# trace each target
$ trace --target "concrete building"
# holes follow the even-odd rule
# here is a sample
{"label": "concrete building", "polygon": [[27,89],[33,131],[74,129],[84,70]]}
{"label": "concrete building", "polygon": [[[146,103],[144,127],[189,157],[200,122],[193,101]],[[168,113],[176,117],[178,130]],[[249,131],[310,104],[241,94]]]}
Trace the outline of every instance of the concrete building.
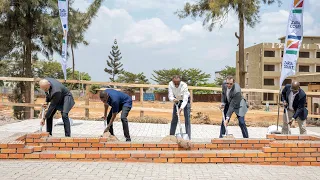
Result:
{"label": "concrete building", "polygon": [[[279,37],[280,43],[262,43],[249,47],[245,49],[245,67],[246,75],[245,84],[246,88],[268,89],[277,90],[279,89],[280,73],[284,47],[285,37]],[[320,36],[304,36],[302,44],[300,49],[297,67],[296,71],[297,71],[296,75],[287,78],[282,85],[286,84],[291,83],[292,80],[299,80],[302,88],[306,91],[308,91],[308,84],[313,83],[319,83],[318,80],[315,82],[309,80],[311,79],[304,75],[316,73],[320,73]],[[245,94],[247,99],[254,104],[263,104],[267,102],[273,104],[277,102],[278,94],[262,93],[252,93],[248,94]],[[239,73],[238,51],[235,59],[237,59],[236,68],[236,79],[238,82],[239,78],[238,71]]]}

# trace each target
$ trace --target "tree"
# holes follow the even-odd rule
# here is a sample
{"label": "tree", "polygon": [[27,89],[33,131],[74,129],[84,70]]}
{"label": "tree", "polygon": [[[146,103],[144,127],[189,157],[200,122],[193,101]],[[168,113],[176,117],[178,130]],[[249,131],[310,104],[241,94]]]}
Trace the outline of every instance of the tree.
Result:
{"label": "tree", "polygon": [[115,38],[114,43],[114,45],[112,47],[112,51],[110,51],[111,57],[109,54],[109,60],[107,60],[107,66],[110,68],[105,68],[104,71],[112,76],[110,78],[111,82],[115,82],[115,79],[116,75],[121,74],[123,70],[122,66],[124,65],[119,61],[122,59],[122,58],[120,50],[117,44],[117,40]]}
{"label": "tree", "polygon": [[[136,74],[127,71],[123,71],[118,77],[116,81],[117,82],[122,83],[126,83],[143,84],[149,84],[149,80],[146,77],[143,72]],[[139,88],[126,88],[125,90],[133,92],[131,91],[135,90],[139,90]],[[145,91],[149,88],[144,88],[144,92]]]}
{"label": "tree", "polygon": [[244,56],[244,24],[248,25],[248,26],[253,28],[259,21],[259,11],[261,6],[261,2],[269,5],[278,2],[279,6],[281,5],[281,0],[200,0],[194,4],[186,3],[183,10],[179,10],[175,12],[180,19],[185,18],[190,16],[194,18],[199,17],[205,17],[203,21],[204,26],[208,25],[208,30],[211,31],[215,25],[219,23],[222,28],[223,22],[227,19],[228,15],[231,10],[234,10],[237,14],[239,22],[239,30],[240,34],[239,37],[236,31],[235,35],[238,40],[239,52],[239,83],[242,88],[246,87],[245,86],[245,79]]}
{"label": "tree", "polygon": [[226,78],[228,76],[233,76],[233,78],[236,74],[236,68],[234,67],[227,66],[222,70],[220,72],[220,76],[222,77],[215,78],[215,83],[216,85],[220,85],[221,86],[223,82]]}
{"label": "tree", "polygon": [[173,69],[165,70],[167,69],[159,70],[154,70],[154,74],[152,74],[153,78],[151,79],[153,80],[159,84],[166,85],[171,81],[173,76],[175,75],[179,75],[181,76],[181,80],[185,82],[190,86],[195,86],[199,84],[202,84],[207,83],[210,77],[210,74],[207,74],[203,72],[199,69],[192,68],[184,70],[180,68],[171,68]]}

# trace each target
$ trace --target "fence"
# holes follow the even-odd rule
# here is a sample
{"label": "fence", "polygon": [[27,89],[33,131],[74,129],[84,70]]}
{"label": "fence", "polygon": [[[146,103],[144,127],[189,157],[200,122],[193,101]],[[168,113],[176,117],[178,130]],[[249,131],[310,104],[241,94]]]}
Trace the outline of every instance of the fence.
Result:
{"label": "fence", "polygon": [[[100,85],[106,85],[110,86],[124,87],[139,88],[140,92],[134,95],[138,100],[143,99],[144,93],[143,92],[143,88],[160,88],[165,89],[169,86],[165,85],[145,84],[114,83],[108,82],[81,81],[77,80],[69,80],[65,81],[63,80],[59,80],[60,82],[71,83],[79,83],[86,84],[86,87],[84,95],[85,105],[80,105],[76,104],[75,107],[80,108],[85,108],[85,117],[89,119],[89,111],[91,108],[95,108],[95,106],[90,106],[89,102],[90,98],[96,98],[98,95],[90,95],[90,91],[91,85],[95,84]],[[34,89],[35,83],[41,79],[30,78],[8,77],[0,77],[0,80],[11,82],[18,81],[31,82],[30,102],[24,103],[0,102],[0,105],[9,106],[15,106],[26,107],[30,108],[30,118],[34,118],[34,107],[40,107],[42,104],[35,104],[35,94]],[[190,95],[190,99],[191,103],[198,101],[206,101],[204,100],[213,101],[217,101],[221,98],[219,94],[209,94],[205,96],[197,95],[198,94],[193,94],[193,90],[205,90],[221,92],[221,87],[201,87],[189,86]],[[279,92],[278,90],[258,89],[242,89],[242,93],[271,93],[278,94]],[[134,109],[140,110],[140,114],[142,117],[144,111],[162,112],[166,112],[168,111],[163,109],[149,108],[143,108],[143,100],[140,103],[141,107],[134,107]],[[167,97],[167,93],[162,93],[164,94],[159,93],[154,95],[154,99],[162,101],[162,97]],[[309,99],[313,96],[320,96],[320,92],[306,92]],[[320,116],[317,115],[318,119]]]}

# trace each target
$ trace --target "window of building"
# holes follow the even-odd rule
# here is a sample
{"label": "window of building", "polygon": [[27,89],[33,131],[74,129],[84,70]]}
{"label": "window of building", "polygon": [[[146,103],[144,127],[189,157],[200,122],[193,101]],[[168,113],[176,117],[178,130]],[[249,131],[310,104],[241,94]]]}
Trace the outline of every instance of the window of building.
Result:
{"label": "window of building", "polygon": [[320,66],[316,66],[316,72],[320,72]]}
{"label": "window of building", "polygon": [[264,67],[264,71],[275,71],[275,65],[266,65],[265,63]]}
{"label": "window of building", "polygon": [[246,53],[246,59],[248,62],[249,58],[249,53]]}
{"label": "window of building", "polygon": [[264,57],[275,57],[275,51],[264,51]]}
{"label": "window of building", "polygon": [[300,82],[300,86],[308,86],[309,82]]}
{"label": "window of building", "polygon": [[246,78],[246,82],[245,83],[247,87],[248,85],[248,78]]}
{"label": "window of building", "polygon": [[317,52],[316,54],[316,58],[320,58],[320,52]]}
{"label": "window of building", "polygon": [[281,51],[281,57],[283,57],[284,53],[284,51]]}
{"label": "window of building", "polygon": [[274,79],[264,79],[264,85],[270,86],[268,85],[273,86],[276,85],[274,83]]}
{"label": "window of building", "polygon": [[310,52],[299,52],[299,57],[302,58],[309,58],[310,56]]}
{"label": "window of building", "polygon": [[285,86],[287,84],[291,84],[292,82],[292,80],[290,79],[285,79],[282,84],[282,86]]}
{"label": "window of building", "polygon": [[309,66],[307,66],[299,65],[299,72],[309,72]]}
{"label": "window of building", "polygon": [[274,100],[274,96],[273,93],[263,93],[263,100],[266,101],[273,101]]}

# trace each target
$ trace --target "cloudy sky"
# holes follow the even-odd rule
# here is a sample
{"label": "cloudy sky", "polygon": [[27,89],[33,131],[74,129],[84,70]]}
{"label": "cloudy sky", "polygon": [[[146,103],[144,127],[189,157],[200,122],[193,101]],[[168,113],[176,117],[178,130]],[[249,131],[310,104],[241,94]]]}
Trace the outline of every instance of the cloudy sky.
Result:
{"label": "cloudy sky", "polygon": [[[175,68],[198,68],[212,75],[212,81],[214,78],[214,72],[223,69],[226,65],[235,66],[235,53],[237,49],[237,40],[234,35],[234,32],[238,31],[238,22],[236,16],[232,13],[229,15],[228,20],[222,28],[215,28],[211,33],[202,27],[202,19],[193,19],[189,18],[180,20],[174,13],[177,9],[182,9],[186,0],[105,0],[101,9],[86,34],[86,38],[90,44],[89,46],[81,46],[75,51],[76,65],[76,69],[81,71],[88,72],[94,81],[109,81],[109,75],[104,72],[107,59],[115,38],[117,39],[123,57],[122,62],[125,70],[136,73],[143,72],[150,78],[153,70]],[[254,29],[247,28],[245,31],[245,46],[248,47],[260,42],[279,42],[278,38],[285,35],[291,0],[284,0],[280,8],[277,4],[270,6],[263,6],[260,13],[261,21]],[[320,13],[319,15],[320,4],[319,0],[307,0],[305,5],[304,24],[304,35],[320,35]],[[76,0],[75,6],[84,12],[92,0]],[[71,67],[71,58],[69,58],[69,67]]]}

